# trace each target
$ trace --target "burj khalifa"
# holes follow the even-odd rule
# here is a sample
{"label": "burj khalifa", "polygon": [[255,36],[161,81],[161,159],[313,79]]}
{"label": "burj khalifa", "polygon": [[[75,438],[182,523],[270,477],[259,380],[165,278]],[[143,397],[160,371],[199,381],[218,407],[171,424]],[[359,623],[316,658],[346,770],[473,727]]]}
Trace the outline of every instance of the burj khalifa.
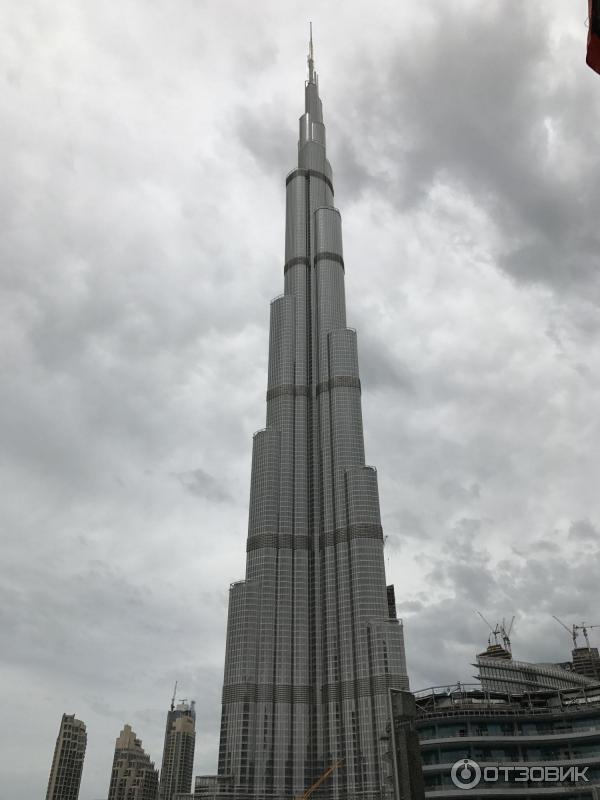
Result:
{"label": "burj khalifa", "polygon": [[311,36],[304,113],[299,120],[298,164],[286,177],[284,293],[271,302],[266,424],[253,438],[246,576],[230,588],[218,773],[219,796],[245,800],[299,797],[331,764],[338,766],[312,797],[330,800],[383,800],[389,796],[388,688],[408,688],[402,629],[386,584],[376,468],[365,464],[356,330],[347,327],[340,211],[335,208],[332,170],[326,155],[326,138]]}

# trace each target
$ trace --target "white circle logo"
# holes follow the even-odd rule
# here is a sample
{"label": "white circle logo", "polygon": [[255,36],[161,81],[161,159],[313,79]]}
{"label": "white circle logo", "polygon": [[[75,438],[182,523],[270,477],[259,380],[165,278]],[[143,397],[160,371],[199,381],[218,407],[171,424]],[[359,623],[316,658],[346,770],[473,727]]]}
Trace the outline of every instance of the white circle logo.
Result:
{"label": "white circle logo", "polygon": [[457,788],[466,789],[471,789],[479,784],[481,777],[481,768],[476,762],[470,759],[461,759],[452,766],[451,773],[451,780]]}

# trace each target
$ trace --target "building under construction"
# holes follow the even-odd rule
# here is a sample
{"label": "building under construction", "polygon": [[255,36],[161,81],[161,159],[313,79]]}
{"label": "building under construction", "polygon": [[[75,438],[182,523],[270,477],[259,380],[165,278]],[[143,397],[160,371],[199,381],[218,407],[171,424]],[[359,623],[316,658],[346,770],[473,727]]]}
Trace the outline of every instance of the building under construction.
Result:
{"label": "building under construction", "polygon": [[[513,694],[543,690],[557,690],[586,687],[600,682],[600,657],[597,648],[591,647],[587,633],[589,629],[598,626],[573,625],[571,629],[555,618],[568,632],[573,641],[572,660],[558,663],[535,663],[513,660],[510,636],[514,620],[507,626],[504,620],[493,627],[480,615],[490,629],[487,649],[476,656],[475,666],[478,671],[474,677],[480,680],[483,691],[502,692]],[[586,647],[578,647],[578,637],[581,631],[586,642]]]}
{"label": "building under construction", "polygon": [[172,800],[177,794],[190,792],[192,785],[195,744],[195,702],[188,703],[186,699],[176,704],[175,691],[167,715],[159,791],[159,800]]}

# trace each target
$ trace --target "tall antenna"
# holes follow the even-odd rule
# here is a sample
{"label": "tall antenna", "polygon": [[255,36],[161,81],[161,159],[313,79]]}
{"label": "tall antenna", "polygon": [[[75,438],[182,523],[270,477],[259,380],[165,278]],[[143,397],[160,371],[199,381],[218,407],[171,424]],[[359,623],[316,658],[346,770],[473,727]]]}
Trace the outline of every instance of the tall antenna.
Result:
{"label": "tall antenna", "polygon": [[176,680],[175,684],[171,703],[171,711],[174,711],[175,707],[176,698],[176,694],[178,682]]}

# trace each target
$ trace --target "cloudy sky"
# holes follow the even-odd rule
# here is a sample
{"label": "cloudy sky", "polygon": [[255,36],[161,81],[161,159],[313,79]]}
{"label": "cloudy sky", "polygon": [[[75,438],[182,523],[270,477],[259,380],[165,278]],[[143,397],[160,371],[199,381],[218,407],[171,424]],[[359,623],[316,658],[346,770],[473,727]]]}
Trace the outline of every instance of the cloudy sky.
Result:
{"label": "cloudy sky", "polygon": [[568,658],[569,637],[550,617],[599,623],[600,352],[599,184],[600,78],[584,66],[586,2],[570,0],[403,0],[324,2],[145,0],[99,3],[88,0],[2,0],[0,123],[2,162],[0,261],[3,380],[0,385],[2,558],[0,565],[0,800],[43,798],[61,713],[75,713],[87,723],[89,740],[80,800],[106,798],[115,737],[130,722],[155,760],[160,761],[165,715],[174,681],[199,704],[196,773],[215,770],[228,585],[243,576],[252,431],[264,425],[269,300],[283,290],[284,174],[294,167],[298,117],[302,111],[307,24],[311,17],[337,198],[343,216],[349,323],[359,331],[367,458],[379,471],[389,581],[394,581],[405,629],[412,688],[470,678],[472,656],[486,645],[487,632],[475,609],[493,621],[516,614],[512,649],[523,660]]}

